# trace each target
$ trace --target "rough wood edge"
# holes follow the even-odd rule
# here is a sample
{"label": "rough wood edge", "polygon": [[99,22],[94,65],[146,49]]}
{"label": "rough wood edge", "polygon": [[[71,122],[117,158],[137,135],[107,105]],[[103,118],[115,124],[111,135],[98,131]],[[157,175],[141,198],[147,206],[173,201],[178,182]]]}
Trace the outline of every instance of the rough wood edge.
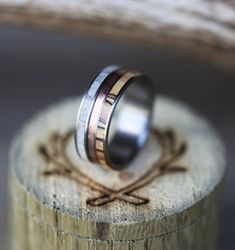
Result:
{"label": "rough wood edge", "polygon": [[[145,221],[127,224],[121,223],[114,224],[92,221],[83,221],[76,217],[60,212],[59,208],[52,209],[41,203],[26,190],[19,181],[13,172],[14,172],[11,165],[10,181],[11,185],[11,196],[12,202],[23,210],[30,218],[35,219],[41,224],[43,224],[57,231],[64,232],[74,237],[83,238],[88,238],[94,240],[100,240],[104,241],[113,240],[119,241],[140,240],[144,238],[155,238],[181,230],[200,221],[201,219],[209,214],[212,206],[217,206],[220,195],[221,189],[223,185],[223,180],[218,184],[211,193],[190,207],[178,213],[170,215],[159,220]],[[128,231],[128,235],[122,233]]]}
{"label": "rough wood edge", "polygon": [[[12,236],[16,236],[13,249],[19,249],[17,244],[21,243],[20,249],[41,249],[36,246],[47,246],[51,249],[129,249],[157,249],[163,249],[164,245],[168,249],[195,249],[216,250],[218,227],[218,214],[220,194],[223,181],[221,181],[210,194],[192,207],[174,215],[154,223],[136,224],[130,226],[126,225],[115,225],[115,231],[112,231],[114,226],[100,224],[95,223],[89,227],[81,221],[77,221],[68,216],[66,220],[59,220],[63,219],[57,210],[48,212],[46,208],[41,204],[37,204],[34,208],[37,215],[31,215],[31,211],[25,209],[14,197],[18,197],[16,192],[12,198],[12,205],[13,209],[12,213],[14,224],[12,224],[13,230]],[[143,234],[141,238],[135,239],[126,237],[121,239],[117,238],[119,232],[124,232],[130,236],[130,235],[140,228],[142,233],[147,229],[148,233],[157,229],[159,230],[157,235]],[[169,231],[164,230],[170,225],[175,225],[180,224],[191,215],[198,215],[204,207],[207,207],[207,211],[189,224],[180,227],[176,227],[175,230]],[[18,187],[13,185],[12,188],[19,188],[21,192],[25,195],[26,202],[39,203],[32,197],[27,197],[26,193],[17,183]],[[41,218],[37,217],[41,213],[46,217],[43,219],[48,219],[53,221],[54,225],[48,224],[48,221],[41,221]],[[71,231],[71,229],[79,229],[87,234],[79,235],[77,231]],[[58,222],[65,223],[68,227],[60,228]],[[24,229],[30,230],[27,234]],[[188,236],[187,240],[183,238]],[[18,238],[21,240],[17,243]],[[107,234],[111,231],[111,235]],[[195,243],[190,245],[192,241]]]}

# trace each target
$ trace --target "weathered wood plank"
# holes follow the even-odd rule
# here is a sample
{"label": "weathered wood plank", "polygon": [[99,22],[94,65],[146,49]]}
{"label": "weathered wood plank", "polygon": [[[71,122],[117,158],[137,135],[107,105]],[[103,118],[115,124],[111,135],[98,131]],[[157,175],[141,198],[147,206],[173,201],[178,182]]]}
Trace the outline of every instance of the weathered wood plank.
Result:
{"label": "weathered wood plank", "polygon": [[[145,148],[133,164],[121,172],[111,170],[105,170],[101,167],[81,161],[76,154],[71,129],[74,125],[76,113],[79,101],[75,99],[59,104],[41,113],[30,122],[15,140],[11,152],[11,170],[12,224],[13,249],[25,250],[36,249],[113,249],[167,249],[214,250],[216,246],[219,201],[220,193],[225,166],[223,147],[212,127],[203,119],[178,102],[159,97],[153,123],[153,131]],[[105,198],[120,193],[115,199],[100,203],[91,201]]]}

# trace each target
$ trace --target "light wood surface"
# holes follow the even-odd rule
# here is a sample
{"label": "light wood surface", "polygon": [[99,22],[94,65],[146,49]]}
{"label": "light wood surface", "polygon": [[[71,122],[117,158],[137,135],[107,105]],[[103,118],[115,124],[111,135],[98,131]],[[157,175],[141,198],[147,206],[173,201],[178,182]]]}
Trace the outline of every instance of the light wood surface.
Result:
{"label": "light wood surface", "polygon": [[139,1],[129,0],[122,1],[94,0],[87,1],[79,0],[56,1],[50,0],[0,0],[0,22],[8,24],[21,25],[28,25],[48,29],[54,29],[66,32],[80,32],[91,36],[102,37],[106,37],[117,40],[136,42],[144,42],[144,44],[152,44],[164,50],[178,53],[182,53],[205,60],[229,70],[235,70],[235,5],[233,0],[220,1],[186,0],[180,1],[158,0],[143,0]]}
{"label": "light wood surface", "polygon": [[104,169],[99,166],[83,162],[77,157],[74,147],[72,131],[80,99],[72,99],[59,103],[40,113],[29,122],[14,141],[10,155],[12,209],[11,216],[13,249],[97,249],[175,249],[212,250],[216,248],[220,191],[225,167],[224,151],[223,146],[212,127],[201,117],[179,102],[163,97],[159,97],[156,104],[152,133],[145,148],[134,162],[126,169],[120,172]]}

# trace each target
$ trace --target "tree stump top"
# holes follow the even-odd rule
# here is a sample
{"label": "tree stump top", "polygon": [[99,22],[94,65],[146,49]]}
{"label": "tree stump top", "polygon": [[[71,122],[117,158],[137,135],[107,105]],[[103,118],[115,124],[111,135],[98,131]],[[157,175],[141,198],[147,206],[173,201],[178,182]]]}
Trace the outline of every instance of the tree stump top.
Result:
{"label": "tree stump top", "polygon": [[[64,215],[67,220],[71,217],[75,217],[80,221],[98,222],[116,224],[135,223],[158,220],[184,210],[203,199],[219,184],[224,173],[225,163],[222,145],[215,133],[207,122],[188,108],[176,101],[161,97],[157,100],[157,107],[153,123],[153,130],[146,146],[134,162],[127,168],[120,172],[106,169],[80,160],[76,154],[74,145],[73,132],[75,118],[80,99],[72,99],[53,106],[37,115],[22,131],[17,138],[11,152],[11,164],[16,181],[28,196],[25,207],[33,212],[38,209],[39,203],[44,206],[47,212],[43,211],[41,217],[48,218],[46,214],[52,209]],[[24,200],[20,190],[18,198],[20,202]],[[190,223],[186,219],[185,223]]]}

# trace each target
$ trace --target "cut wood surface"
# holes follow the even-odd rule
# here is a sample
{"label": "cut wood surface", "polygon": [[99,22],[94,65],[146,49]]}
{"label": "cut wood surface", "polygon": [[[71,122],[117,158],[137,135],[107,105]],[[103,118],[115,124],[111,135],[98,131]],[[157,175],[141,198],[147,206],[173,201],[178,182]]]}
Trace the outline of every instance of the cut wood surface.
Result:
{"label": "cut wood surface", "polygon": [[79,159],[74,148],[73,131],[75,118],[80,99],[71,99],[55,105],[40,113],[29,122],[18,135],[13,144],[10,156],[11,174],[10,174],[12,205],[11,219],[12,225],[12,249],[18,250],[57,249],[139,249],[216,250],[218,222],[218,213],[220,193],[225,167],[224,150],[221,142],[212,127],[201,117],[182,104],[169,98],[159,97],[155,111],[151,135],[144,149],[133,163],[121,172],[105,169],[100,166],[85,162]]}
{"label": "cut wood surface", "polygon": [[149,43],[171,52],[184,53],[203,59],[230,70],[235,70],[235,4],[233,0],[216,1],[196,0],[168,1],[170,0],[123,0],[119,1],[101,0],[91,0],[87,1],[81,0],[61,0],[57,1],[51,0],[0,0],[0,22],[9,24],[24,25],[30,25],[43,28],[60,30],[66,32],[81,32],[86,34],[103,38],[105,36],[109,38],[127,41]]}

